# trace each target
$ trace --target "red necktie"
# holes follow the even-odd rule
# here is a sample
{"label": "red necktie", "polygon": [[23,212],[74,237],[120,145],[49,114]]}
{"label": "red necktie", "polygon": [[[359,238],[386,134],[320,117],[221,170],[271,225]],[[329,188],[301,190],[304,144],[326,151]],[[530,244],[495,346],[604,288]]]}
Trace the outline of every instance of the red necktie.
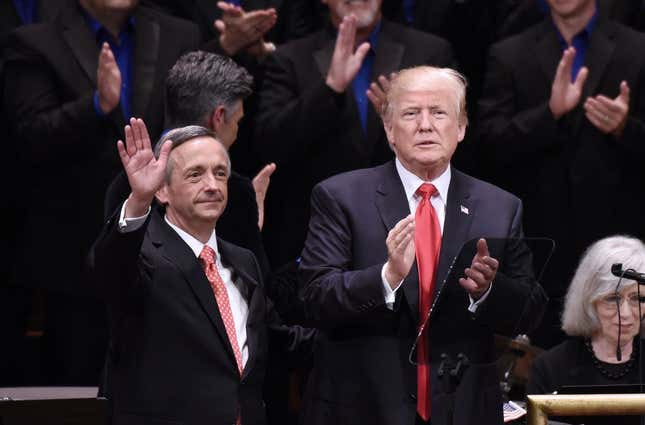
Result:
{"label": "red necktie", "polygon": [[237,336],[229,298],[228,294],[223,281],[219,273],[215,264],[215,251],[206,244],[199,256],[207,278],[211,285],[228,337],[234,353],[239,373],[242,375],[243,367],[241,351],[237,340]]}
{"label": "red necktie", "polygon": [[[433,184],[423,183],[415,192],[422,198],[417,208],[415,216],[415,237],[416,257],[419,275],[419,326],[421,326],[431,306],[434,282],[436,278],[436,272],[441,244],[441,230],[436,213],[429,199],[438,191]],[[417,346],[417,413],[425,421],[429,421],[431,410],[430,389],[429,345],[426,327]]]}

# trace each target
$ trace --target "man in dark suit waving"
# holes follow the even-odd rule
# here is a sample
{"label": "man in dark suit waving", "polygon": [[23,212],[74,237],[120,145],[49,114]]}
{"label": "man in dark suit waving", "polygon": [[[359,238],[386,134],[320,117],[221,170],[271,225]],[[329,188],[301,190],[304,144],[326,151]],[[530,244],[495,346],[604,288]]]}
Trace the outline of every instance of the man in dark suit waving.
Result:
{"label": "man in dark suit waving", "polygon": [[484,239],[477,242],[477,251],[458,284],[450,280],[442,292],[442,298],[418,344],[415,367],[407,360],[418,329],[463,242],[475,238],[521,238],[521,202],[515,197],[491,185],[468,176],[451,167],[449,162],[466,129],[465,79],[455,71],[447,68],[421,67],[403,70],[392,81],[383,115],[385,132],[397,159],[378,167],[355,171],[330,178],[314,188],[309,232],[302,256],[303,295],[308,319],[321,330],[316,345],[315,362],[305,407],[306,424],[382,424],[447,423],[446,400],[437,376],[441,352],[466,354],[471,362],[455,392],[454,424],[502,424],[502,405],[493,352],[493,332],[508,334],[524,331],[529,318],[538,322],[546,297],[532,277],[529,255],[521,253],[516,240],[489,246]]}
{"label": "man in dark suit waving", "polygon": [[[260,269],[252,253],[216,237],[215,225],[227,203],[227,180],[232,168],[226,149],[209,130],[198,126],[183,127],[168,132],[158,145],[157,159],[153,154],[143,121],[132,119],[126,130],[126,145],[119,141],[119,151],[132,191],[118,213],[110,220],[92,250],[90,261],[97,283],[109,306],[112,339],[109,368],[114,424],[182,423],[187,424],[266,424],[262,392],[267,360],[268,323],[275,323],[264,294]],[[300,330],[273,327],[287,345],[300,340]],[[165,206],[165,215],[151,205],[154,198]]]}

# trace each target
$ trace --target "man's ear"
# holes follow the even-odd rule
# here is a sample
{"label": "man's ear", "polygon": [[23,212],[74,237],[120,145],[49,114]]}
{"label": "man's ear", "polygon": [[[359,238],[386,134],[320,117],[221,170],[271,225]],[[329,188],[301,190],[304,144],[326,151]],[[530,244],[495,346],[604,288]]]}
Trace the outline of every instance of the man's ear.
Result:
{"label": "man's ear", "polygon": [[155,197],[160,204],[165,205],[168,203],[167,185],[165,182],[160,189],[159,188],[155,194]]}
{"label": "man's ear", "polygon": [[384,119],[383,120],[383,127],[388,141],[391,146],[394,146],[395,144],[392,127],[390,120]]}
{"label": "man's ear", "polygon": [[217,134],[225,123],[225,109],[223,105],[218,105],[212,112],[210,118],[210,128]]}
{"label": "man's ear", "polygon": [[460,142],[464,139],[467,126],[467,121],[459,124],[458,125],[458,133],[457,135],[458,139],[458,143]]}

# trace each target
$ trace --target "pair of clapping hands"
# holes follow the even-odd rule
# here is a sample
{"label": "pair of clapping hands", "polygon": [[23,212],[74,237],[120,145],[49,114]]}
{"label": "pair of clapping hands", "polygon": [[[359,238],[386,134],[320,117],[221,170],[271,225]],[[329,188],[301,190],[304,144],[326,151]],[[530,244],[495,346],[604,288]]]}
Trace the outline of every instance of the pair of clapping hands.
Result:
{"label": "pair of clapping hands", "polygon": [[[627,121],[629,111],[630,91],[627,81],[621,81],[619,96],[612,99],[603,95],[590,96],[585,100],[583,105],[586,117],[598,130],[605,134],[611,134],[616,137],[621,137]],[[580,103],[583,87],[589,72],[586,67],[581,67],[572,83],[571,78],[572,69],[576,52],[575,47],[569,47],[564,52],[558,65],[552,86],[551,95],[549,101],[549,107],[554,117],[558,119],[575,108]]]}
{"label": "pair of clapping hands", "polygon": [[[416,256],[416,250],[414,238],[415,225],[414,216],[410,215],[398,222],[392,230],[387,235],[386,242],[388,257],[384,272],[386,280],[394,290],[409,273]],[[477,249],[470,266],[463,271],[465,276],[459,279],[460,284],[475,301],[481,298],[488,290],[496,275],[499,265],[498,260],[490,256],[486,240],[482,238],[477,241]]]}

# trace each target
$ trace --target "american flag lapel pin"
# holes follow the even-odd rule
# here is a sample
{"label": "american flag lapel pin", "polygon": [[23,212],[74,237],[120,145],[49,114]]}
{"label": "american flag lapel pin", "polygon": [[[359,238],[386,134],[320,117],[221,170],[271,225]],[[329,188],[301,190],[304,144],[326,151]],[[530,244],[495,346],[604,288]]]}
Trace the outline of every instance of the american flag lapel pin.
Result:
{"label": "american flag lapel pin", "polygon": [[469,215],[469,209],[466,207],[462,205],[460,207],[461,213],[468,215]]}

